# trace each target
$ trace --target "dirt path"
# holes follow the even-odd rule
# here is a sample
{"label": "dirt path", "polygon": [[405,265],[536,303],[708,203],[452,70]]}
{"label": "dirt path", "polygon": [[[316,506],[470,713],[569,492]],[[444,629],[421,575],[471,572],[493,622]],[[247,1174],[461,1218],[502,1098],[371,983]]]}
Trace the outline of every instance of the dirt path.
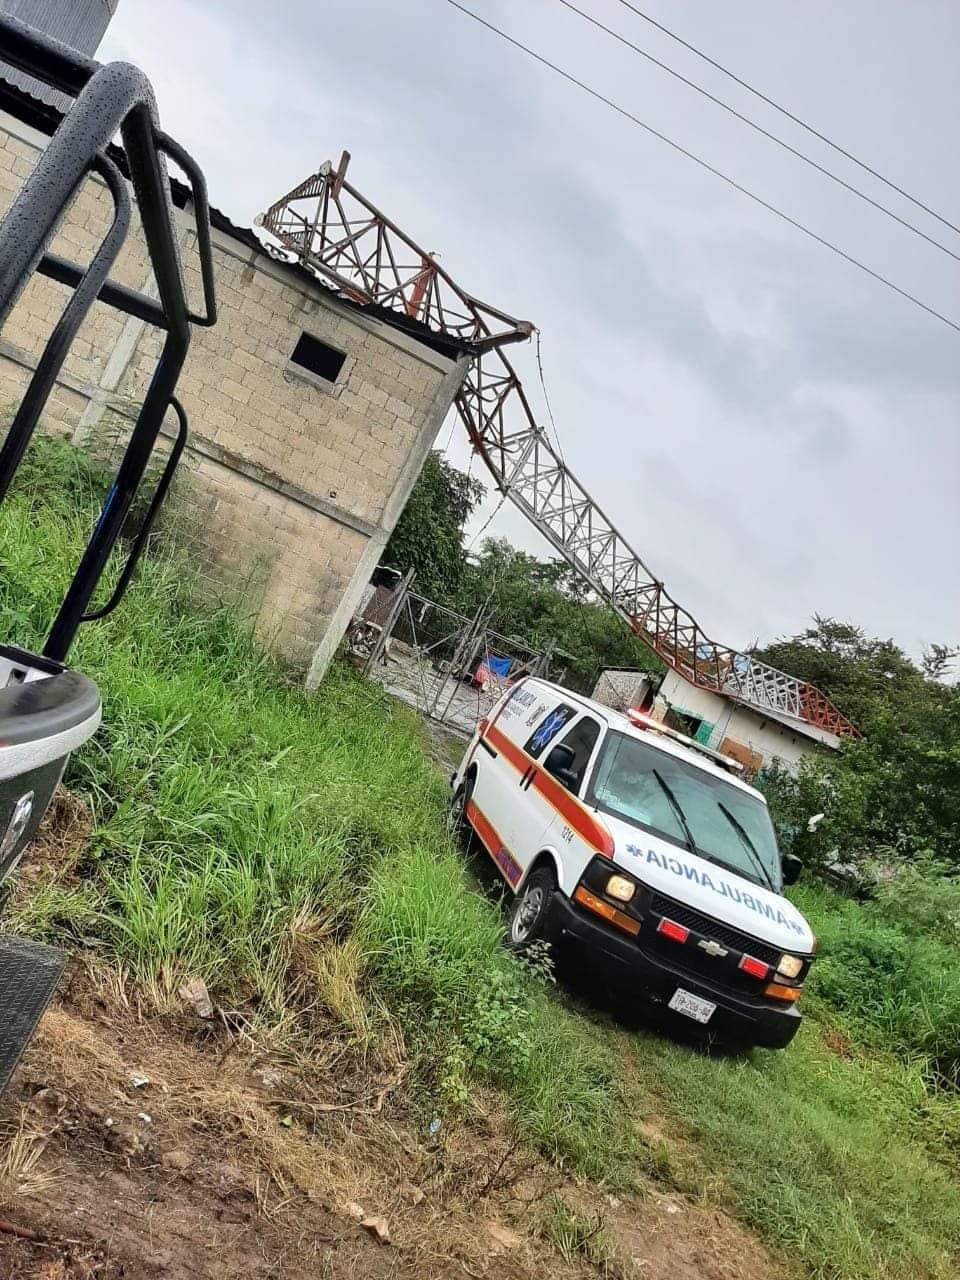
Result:
{"label": "dirt path", "polygon": [[[362,1102],[324,1103],[315,1099],[344,1092],[283,1053],[267,1053],[217,1020],[149,1016],[128,1003],[115,979],[77,966],[64,997],[52,1007],[0,1107],[0,1189],[7,1189],[0,1218],[37,1238],[23,1239],[0,1229],[0,1277],[69,1280],[308,1277],[492,1277],[513,1280],[598,1274],[656,1280],[774,1280],[776,1272],[755,1240],[722,1214],[649,1187],[626,1199],[570,1182],[532,1155],[515,1147],[492,1099],[478,1098],[471,1114],[432,1137],[392,1078],[349,1079],[349,1090],[365,1089]],[[580,1248],[546,1225],[559,1208],[597,1226],[594,1238]]]}
{"label": "dirt path", "polygon": [[[651,1181],[627,1197],[572,1180],[516,1143],[496,1098],[477,1093],[465,1115],[445,1120],[436,1134],[410,1081],[400,1031],[388,1027],[379,1043],[359,1043],[342,1029],[323,1023],[289,1027],[284,1038],[265,1043],[236,1011],[203,1017],[189,1007],[167,1017],[147,1010],[113,970],[76,960],[0,1104],[0,1280],[234,1280],[282,1280],[489,1277],[505,1280],[601,1275],[617,1280],[771,1280],[781,1274],[754,1238],[715,1208],[697,1206]],[[89,819],[79,803],[62,790],[14,891],[27,894],[69,872],[89,836]]]}

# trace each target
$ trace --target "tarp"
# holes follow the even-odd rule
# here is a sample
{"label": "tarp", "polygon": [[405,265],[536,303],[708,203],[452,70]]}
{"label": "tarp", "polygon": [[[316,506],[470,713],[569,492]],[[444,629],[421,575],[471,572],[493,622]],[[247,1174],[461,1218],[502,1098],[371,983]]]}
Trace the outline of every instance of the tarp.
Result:
{"label": "tarp", "polygon": [[486,691],[493,685],[496,685],[506,680],[513,665],[514,659],[507,657],[498,657],[488,654],[478,667],[473,677],[473,682]]}
{"label": "tarp", "polygon": [[513,659],[508,657],[495,657],[489,654],[486,659],[486,665],[493,675],[502,679],[507,677],[513,664]]}

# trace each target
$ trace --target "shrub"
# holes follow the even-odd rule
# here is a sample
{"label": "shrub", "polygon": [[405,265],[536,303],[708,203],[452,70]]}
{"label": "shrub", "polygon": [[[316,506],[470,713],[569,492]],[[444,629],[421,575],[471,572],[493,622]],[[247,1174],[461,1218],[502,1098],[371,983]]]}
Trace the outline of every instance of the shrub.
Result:
{"label": "shrub", "polygon": [[915,935],[930,934],[955,947],[960,945],[960,871],[950,864],[937,860],[928,850],[914,861],[900,865],[893,876],[876,875],[875,880],[874,901],[877,913],[900,924]]}
{"label": "shrub", "polygon": [[859,1039],[878,1048],[889,1048],[907,1060],[921,1056],[933,1081],[960,1088],[960,960],[956,948],[887,917],[885,904],[875,903],[865,907],[824,890],[805,888],[796,893],[798,904],[810,919],[819,939],[819,957],[812,970],[809,994],[839,1012],[846,1027]]}

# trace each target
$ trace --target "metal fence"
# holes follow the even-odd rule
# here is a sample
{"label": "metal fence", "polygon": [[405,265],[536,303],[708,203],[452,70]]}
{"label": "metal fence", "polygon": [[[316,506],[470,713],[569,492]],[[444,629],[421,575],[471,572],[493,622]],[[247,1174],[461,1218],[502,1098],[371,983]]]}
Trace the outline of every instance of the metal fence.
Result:
{"label": "metal fence", "polygon": [[470,737],[478,722],[487,715],[508,685],[524,674],[548,675],[551,652],[550,646],[538,651],[516,638],[501,635],[488,625],[488,615],[482,609],[471,619],[414,592],[410,574],[390,592],[378,591],[362,614],[353,624],[348,637],[349,651],[368,677],[381,683],[388,692],[461,737]]}

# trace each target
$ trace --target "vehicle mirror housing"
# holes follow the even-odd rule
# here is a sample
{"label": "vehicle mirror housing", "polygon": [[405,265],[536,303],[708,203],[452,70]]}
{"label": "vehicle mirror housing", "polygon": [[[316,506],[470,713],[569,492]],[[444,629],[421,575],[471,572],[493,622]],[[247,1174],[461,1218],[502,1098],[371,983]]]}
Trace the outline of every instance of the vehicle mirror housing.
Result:
{"label": "vehicle mirror housing", "polygon": [[781,860],[782,872],[784,885],[788,886],[796,883],[803,868],[803,861],[797,856],[793,854],[784,854]]}
{"label": "vehicle mirror housing", "polygon": [[563,744],[557,744],[548,754],[544,762],[544,769],[554,777],[567,789],[575,792],[579,784],[579,778],[572,767],[575,761],[575,754],[572,748]]}

